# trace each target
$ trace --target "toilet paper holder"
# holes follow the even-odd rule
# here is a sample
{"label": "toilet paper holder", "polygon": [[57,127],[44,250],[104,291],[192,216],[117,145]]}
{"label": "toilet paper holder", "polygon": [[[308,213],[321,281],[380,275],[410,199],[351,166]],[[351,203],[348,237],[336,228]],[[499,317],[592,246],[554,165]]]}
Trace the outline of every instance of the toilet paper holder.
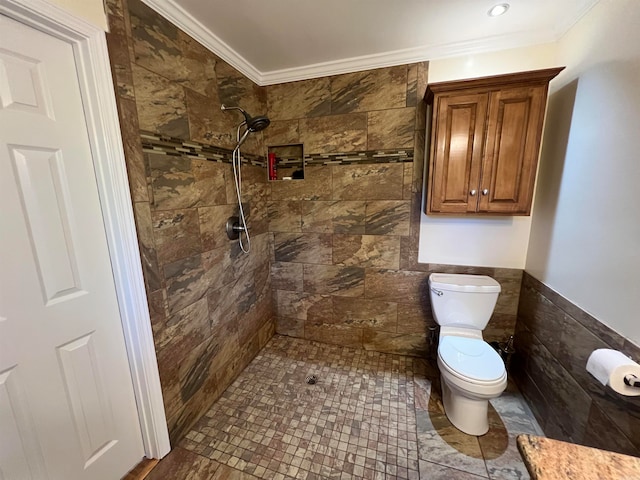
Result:
{"label": "toilet paper holder", "polygon": [[633,374],[628,374],[624,376],[624,383],[628,386],[638,388],[640,388],[640,378]]}
{"label": "toilet paper holder", "polygon": [[609,349],[596,349],[589,356],[586,366],[586,370],[601,384],[609,387],[615,392],[621,395],[640,397],[640,365],[624,353],[617,350]]}

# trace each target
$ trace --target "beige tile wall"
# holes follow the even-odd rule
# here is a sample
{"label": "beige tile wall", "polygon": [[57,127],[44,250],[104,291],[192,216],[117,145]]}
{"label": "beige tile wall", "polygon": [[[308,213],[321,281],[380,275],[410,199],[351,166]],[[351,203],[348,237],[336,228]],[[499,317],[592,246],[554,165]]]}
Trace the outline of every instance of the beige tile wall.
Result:
{"label": "beige tile wall", "polygon": [[[146,131],[231,148],[234,144],[235,127],[241,118],[237,113],[221,112],[220,102],[239,105],[256,114],[266,112],[266,91],[251,82],[138,0],[109,0],[110,31],[108,43],[114,77],[128,171],[166,412],[172,441],[176,442],[221,394],[272,336],[273,328],[269,270],[269,241],[266,205],[269,189],[262,168],[245,166],[245,197],[250,214],[253,250],[250,256],[240,253],[236,243],[227,239],[224,226],[228,217],[237,213],[230,165],[183,157],[143,152],[139,132]],[[253,135],[243,151],[263,154],[262,135]]]}
{"label": "beige tile wall", "polygon": [[273,295],[277,318],[276,331],[286,335],[386,352],[424,356],[429,350],[429,328],[433,326],[427,284],[429,272],[481,273],[493,275],[504,288],[494,315],[486,331],[487,340],[502,340],[514,331],[521,270],[418,264],[417,258],[425,135],[425,107],[422,99],[426,86],[428,64],[420,63],[276,85],[267,87],[268,113],[274,122],[265,132],[265,144],[304,143],[305,154],[349,152],[371,150],[414,149],[414,162],[364,165],[336,165],[307,167],[305,180],[272,182],[269,205],[269,231],[273,234],[274,254],[271,270]]}

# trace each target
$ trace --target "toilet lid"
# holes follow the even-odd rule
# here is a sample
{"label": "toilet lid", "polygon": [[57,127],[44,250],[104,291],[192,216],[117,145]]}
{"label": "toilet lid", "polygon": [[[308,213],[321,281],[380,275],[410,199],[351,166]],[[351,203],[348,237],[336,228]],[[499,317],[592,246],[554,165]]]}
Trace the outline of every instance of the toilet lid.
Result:
{"label": "toilet lid", "polygon": [[491,382],[499,379],[505,375],[505,366],[499,354],[487,343],[483,340],[463,337],[449,336],[441,337],[438,350],[441,360],[453,371],[461,376],[469,378],[473,380]]}

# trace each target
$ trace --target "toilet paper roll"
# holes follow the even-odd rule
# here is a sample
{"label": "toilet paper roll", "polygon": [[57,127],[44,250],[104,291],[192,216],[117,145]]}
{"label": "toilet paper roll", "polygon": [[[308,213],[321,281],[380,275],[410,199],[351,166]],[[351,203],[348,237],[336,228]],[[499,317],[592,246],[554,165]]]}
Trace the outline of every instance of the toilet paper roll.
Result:
{"label": "toilet paper roll", "polygon": [[592,352],[587,362],[586,368],[588,372],[604,385],[608,385],[616,392],[626,396],[640,396],[640,388],[628,386],[624,382],[625,375],[633,374],[640,379],[640,365],[625,355],[621,352],[610,349],[598,349]]}

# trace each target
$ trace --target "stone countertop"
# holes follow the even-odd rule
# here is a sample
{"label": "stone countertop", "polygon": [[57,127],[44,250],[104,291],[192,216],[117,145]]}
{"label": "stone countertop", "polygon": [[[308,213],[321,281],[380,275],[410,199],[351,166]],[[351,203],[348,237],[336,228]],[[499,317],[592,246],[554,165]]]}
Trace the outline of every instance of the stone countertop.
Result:
{"label": "stone countertop", "polygon": [[532,480],[636,480],[640,479],[640,458],[630,456],[546,438],[532,435],[518,435],[517,440],[517,445],[531,476]]}

